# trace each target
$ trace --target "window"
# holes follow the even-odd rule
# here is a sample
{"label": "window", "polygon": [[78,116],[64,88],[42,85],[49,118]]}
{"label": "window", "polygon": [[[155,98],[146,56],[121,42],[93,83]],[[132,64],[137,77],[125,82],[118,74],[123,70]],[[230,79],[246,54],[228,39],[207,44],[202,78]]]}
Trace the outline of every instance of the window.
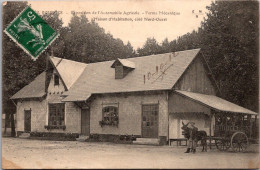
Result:
{"label": "window", "polygon": [[145,105],[141,106],[143,107],[143,126],[148,126],[146,127],[153,126],[157,126],[158,122],[158,104],[153,104],[155,105],[150,104],[152,105]]}
{"label": "window", "polygon": [[56,126],[54,127],[64,126],[65,124],[64,120],[65,110],[65,104],[63,103],[59,103],[57,104],[49,104],[49,126]]}
{"label": "window", "polygon": [[106,106],[108,107],[104,107],[102,111],[103,118],[102,120],[102,124],[109,125],[118,125],[118,108],[113,106]]}
{"label": "window", "polygon": [[59,85],[59,76],[56,74],[54,74],[54,85]]}

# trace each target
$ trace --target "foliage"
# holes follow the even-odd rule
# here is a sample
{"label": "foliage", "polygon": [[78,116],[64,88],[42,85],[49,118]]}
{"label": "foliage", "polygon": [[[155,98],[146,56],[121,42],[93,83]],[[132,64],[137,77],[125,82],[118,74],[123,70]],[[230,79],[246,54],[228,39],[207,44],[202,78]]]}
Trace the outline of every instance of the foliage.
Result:
{"label": "foliage", "polygon": [[[15,113],[15,107],[11,100],[8,99],[13,95],[22,88],[28,84],[38,75],[45,69],[45,62],[47,54],[50,53],[50,49],[47,49],[36,61],[32,61],[31,57],[29,56],[5,34],[3,34],[3,94],[3,113]],[[27,2],[8,2],[3,8],[3,28],[4,30],[20,12],[27,6]],[[62,21],[58,17],[58,15],[51,16],[43,16],[47,23],[51,23],[52,27],[59,31],[62,26]],[[53,43],[53,46],[57,48],[59,41]]]}
{"label": "foliage", "polygon": [[[222,92],[223,98],[258,112],[258,83],[259,79],[258,70],[258,42],[259,34],[258,30],[259,18],[259,7],[257,1],[215,1],[208,7],[209,11],[207,18],[201,23],[201,27],[197,30],[179,37],[175,40],[170,41],[166,38],[160,45],[154,38],[148,38],[146,42],[142,48],[138,48],[137,52],[139,56],[191,49],[197,48],[201,48],[204,55]],[[73,16],[68,26],[64,27],[62,21],[57,13],[52,14],[46,14],[42,16],[52,27],[60,33],[60,37],[42,54],[36,62],[33,62],[30,57],[7,36],[3,33],[3,113],[15,112],[15,108],[9,98],[23,87],[29,83],[40,73],[45,69],[45,61],[47,56],[53,53],[54,56],[60,57],[82,62],[89,63],[110,60],[117,58],[126,58],[136,56],[135,52],[129,41],[125,46],[121,39],[116,39],[93,21],[89,21],[85,16]],[[8,2],[3,7],[3,29],[27,6],[27,2]]]}
{"label": "foliage", "polygon": [[[9,98],[10,98],[14,90],[18,91],[25,83],[24,79],[30,77],[31,75],[28,71],[28,68],[31,66],[27,59],[24,58],[25,55],[22,49],[21,49],[14,44],[6,34],[3,34],[2,38],[3,42],[2,47],[2,61],[3,67],[2,71],[3,77],[2,82],[2,93],[3,91],[2,100],[2,113],[6,113],[5,125],[6,127],[10,118],[11,122],[11,127],[12,131],[11,135],[15,137],[14,117],[12,113],[15,113],[15,106]],[[20,3],[18,2],[11,2],[6,4],[3,8],[3,28],[6,28],[11,21],[26,7],[27,3],[25,2]],[[28,72],[29,73],[26,75],[19,72],[22,67],[20,63],[22,61],[28,67],[24,68],[24,72]],[[7,11],[12,11],[12,14],[8,14]]]}
{"label": "foliage", "polygon": [[205,51],[205,55],[214,74],[222,90],[224,97],[229,100],[256,111],[258,110],[258,36],[259,38],[258,27],[259,13],[258,2],[254,1],[217,1],[208,8],[210,12],[207,19],[202,24],[202,34],[201,32],[202,46]]}
{"label": "foliage", "polygon": [[[96,23],[92,21],[91,22],[84,16],[79,17],[74,15],[67,27],[63,26],[63,22],[59,17],[59,13],[47,13],[42,16],[45,21],[61,35],[52,43],[50,47],[45,50],[35,62],[19,47],[5,34],[3,34],[3,101],[3,113],[15,113],[15,106],[9,98],[29,83],[46,68],[46,60],[47,56],[52,55],[59,57],[87,63],[94,62],[116,59],[117,58],[125,58],[134,56],[133,48],[129,42],[125,46],[122,40],[113,38],[113,36],[107,32]],[[3,7],[3,29],[5,29],[12,20],[28,5],[27,2],[16,2],[8,1]]]}
{"label": "foliage", "polygon": [[259,34],[258,30],[259,10],[259,6],[257,1],[216,1],[207,7],[209,11],[207,18],[201,23],[201,27],[196,31],[181,36],[170,42],[166,38],[160,46],[153,37],[149,39],[148,38],[142,49],[138,49],[139,55],[146,55],[162,53],[173,51],[178,51],[192,49],[201,48],[204,55],[222,92],[222,97],[228,100],[258,112],[258,80],[258,46]]}
{"label": "foliage", "polygon": [[143,47],[142,48],[138,48],[137,51],[137,52],[140,56],[144,56],[154,54],[159,53],[161,52],[161,48],[155,38],[147,38],[147,39]]}
{"label": "foliage", "polygon": [[72,59],[73,60],[88,63],[103,61],[112,60],[118,58],[127,58],[133,56],[133,49],[130,43],[124,45],[123,41],[119,39],[115,39],[112,35],[108,33],[106,34],[104,29],[98,26],[98,24],[93,21],[88,21],[88,19],[83,15],[79,17],[74,15],[71,20],[67,28],[67,33],[64,37],[64,52],[65,50],[64,58]]}
{"label": "foliage", "polygon": [[[28,67],[24,68],[24,72],[28,72],[27,76],[26,74],[21,74],[22,67],[20,63],[20,62],[24,62],[27,67],[27,65],[31,66],[29,61],[28,63],[28,57],[23,57],[27,55],[25,54],[24,54],[23,50],[19,47],[5,34],[3,34],[2,54],[3,58],[2,62],[3,64],[3,80],[2,78],[3,84],[2,88],[3,92],[3,113],[7,113],[7,114],[15,111],[15,107],[14,107],[12,102],[8,99],[10,98],[13,91],[17,91],[23,86],[27,83],[25,83],[24,79],[31,76],[29,72]],[[3,28],[6,28],[11,21],[27,6],[27,3],[23,2],[22,3],[16,2],[8,2],[3,8]],[[9,14],[7,11],[11,11],[13,12]]]}

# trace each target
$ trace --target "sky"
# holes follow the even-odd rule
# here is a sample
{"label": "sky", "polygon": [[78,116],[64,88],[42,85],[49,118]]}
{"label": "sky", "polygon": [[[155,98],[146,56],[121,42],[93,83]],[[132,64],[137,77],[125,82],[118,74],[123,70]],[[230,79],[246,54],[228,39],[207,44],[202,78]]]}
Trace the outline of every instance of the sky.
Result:
{"label": "sky", "polygon": [[[129,41],[135,49],[142,47],[146,40],[153,37],[160,43],[167,37],[169,41],[173,40],[180,36],[198,29],[201,22],[206,15],[207,11],[206,6],[211,5],[211,0],[187,0],[183,1],[179,0],[109,0],[106,1],[102,0],[92,1],[29,1],[33,10],[38,11],[40,14],[44,12],[52,12],[57,10],[60,14],[65,26],[69,23],[73,12],[76,12],[79,17],[81,13],[85,13],[87,18],[90,20],[94,18],[99,18],[96,21],[99,25],[105,29],[106,33],[112,34],[114,38],[120,38],[125,44]],[[118,18],[126,18],[127,21],[118,21]]]}

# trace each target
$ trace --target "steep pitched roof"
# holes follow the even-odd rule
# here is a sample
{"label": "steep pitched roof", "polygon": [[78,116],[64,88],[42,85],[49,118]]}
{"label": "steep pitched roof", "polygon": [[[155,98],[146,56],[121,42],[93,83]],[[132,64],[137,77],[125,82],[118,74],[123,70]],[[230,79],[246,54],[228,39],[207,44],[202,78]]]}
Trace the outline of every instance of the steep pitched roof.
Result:
{"label": "steep pitched roof", "polygon": [[[84,63],[77,62],[70,60],[54,57],[50,57],[50,59],[52,63],[59,73],[67,88],[68,90],[82,73],[87,65]],[[43,97],[45,94],[45,82],[46,72],[43,72],[38,76],[28,85],[24,87],[14,95],[10,98],[12,99],[16,99],[35,98]]]}
{"label": "steep pitched roof", "polygon": [[238,113],[243,113],[256,115],[258,114],[252,111],[235,104],[223,99],[213,95],[209,95],[197,93],[185,91],[177,90],[175,90],[176,92],[189,98],[205,105],[216,110],[220,111]]}
{"label": "steep pitched roof", "polygon": [[201,49],[192,49],[194,50],[179,51],[179,52],[154,55],[132,58],[128,58],[127,61],[135,64],[135,69],[122,79],[115,79],[115,70],[111,66],[116,60],[111,61],[101,62],[97,63],[87,64],[83,72],[78,79],[65,95],[69,95],[62,101],[84,101],[92,94],[103,93],[126,92],[142,91],[161,90],[166,90],[171,89],[179,78],[194,59],[197,55]]}
{"label": "steep pitched roof", "polygon": [[[162,90],[166,90],[171,89],[176,82],[200,51],[200,49],[196,49],[192,50],[180,51],[179,52],[154,55],[126,59],[118,59],[121,63],[136,68],[128,74],[124,79],[115,79],[115,70],[111,67],[115,60],[110,61],[87,64],[59,58],[55,57],[49,57],[52,63],[59,73],[69,91],[65,92],[64,95],[67,96],[63,101],[84,101],[89,98],[91,94],[102,93],[127,92],[139,91]],[[15,94],[10,99],[42,97],[45,93],[45,72],[38,76],[35,80]]]}
{"label": "steep pitched roof", "polygon": [[45,94],[45,82],[46,72],[44,71],[39,75],[29,84],[24,87],[10,98],[13,99],[18,99],[35,98],[39,98],[44,96]]}
{"label": "steep pitched roof", "polygon": [[54,57],[50,57],[50,59],[60,75],[65,84],[68,90],[72,86],[82,73],[84,70],[86,66],[86,64],[70,60]]}

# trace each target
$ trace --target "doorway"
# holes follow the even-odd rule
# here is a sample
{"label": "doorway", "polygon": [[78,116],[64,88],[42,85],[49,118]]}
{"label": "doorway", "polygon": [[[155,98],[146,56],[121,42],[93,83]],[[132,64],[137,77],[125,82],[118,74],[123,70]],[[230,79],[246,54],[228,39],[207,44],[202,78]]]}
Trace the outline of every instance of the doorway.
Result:
{"label": "doorway", "polygon": [[159,105],[157,104],[151,104],[147,105],[142,105],[142,137],[145,138],[158,138],[158,121]]}
{"label": "doorway", "polygon": [[84,135],[89,136],[90,134],[90,110],[88,109],[82,109],[81,112],[81,134]]}
{"label": "doorway", "polygon": [[26,132],[30,132],[31,130],[31,110],[24,110],[24,131]]}

